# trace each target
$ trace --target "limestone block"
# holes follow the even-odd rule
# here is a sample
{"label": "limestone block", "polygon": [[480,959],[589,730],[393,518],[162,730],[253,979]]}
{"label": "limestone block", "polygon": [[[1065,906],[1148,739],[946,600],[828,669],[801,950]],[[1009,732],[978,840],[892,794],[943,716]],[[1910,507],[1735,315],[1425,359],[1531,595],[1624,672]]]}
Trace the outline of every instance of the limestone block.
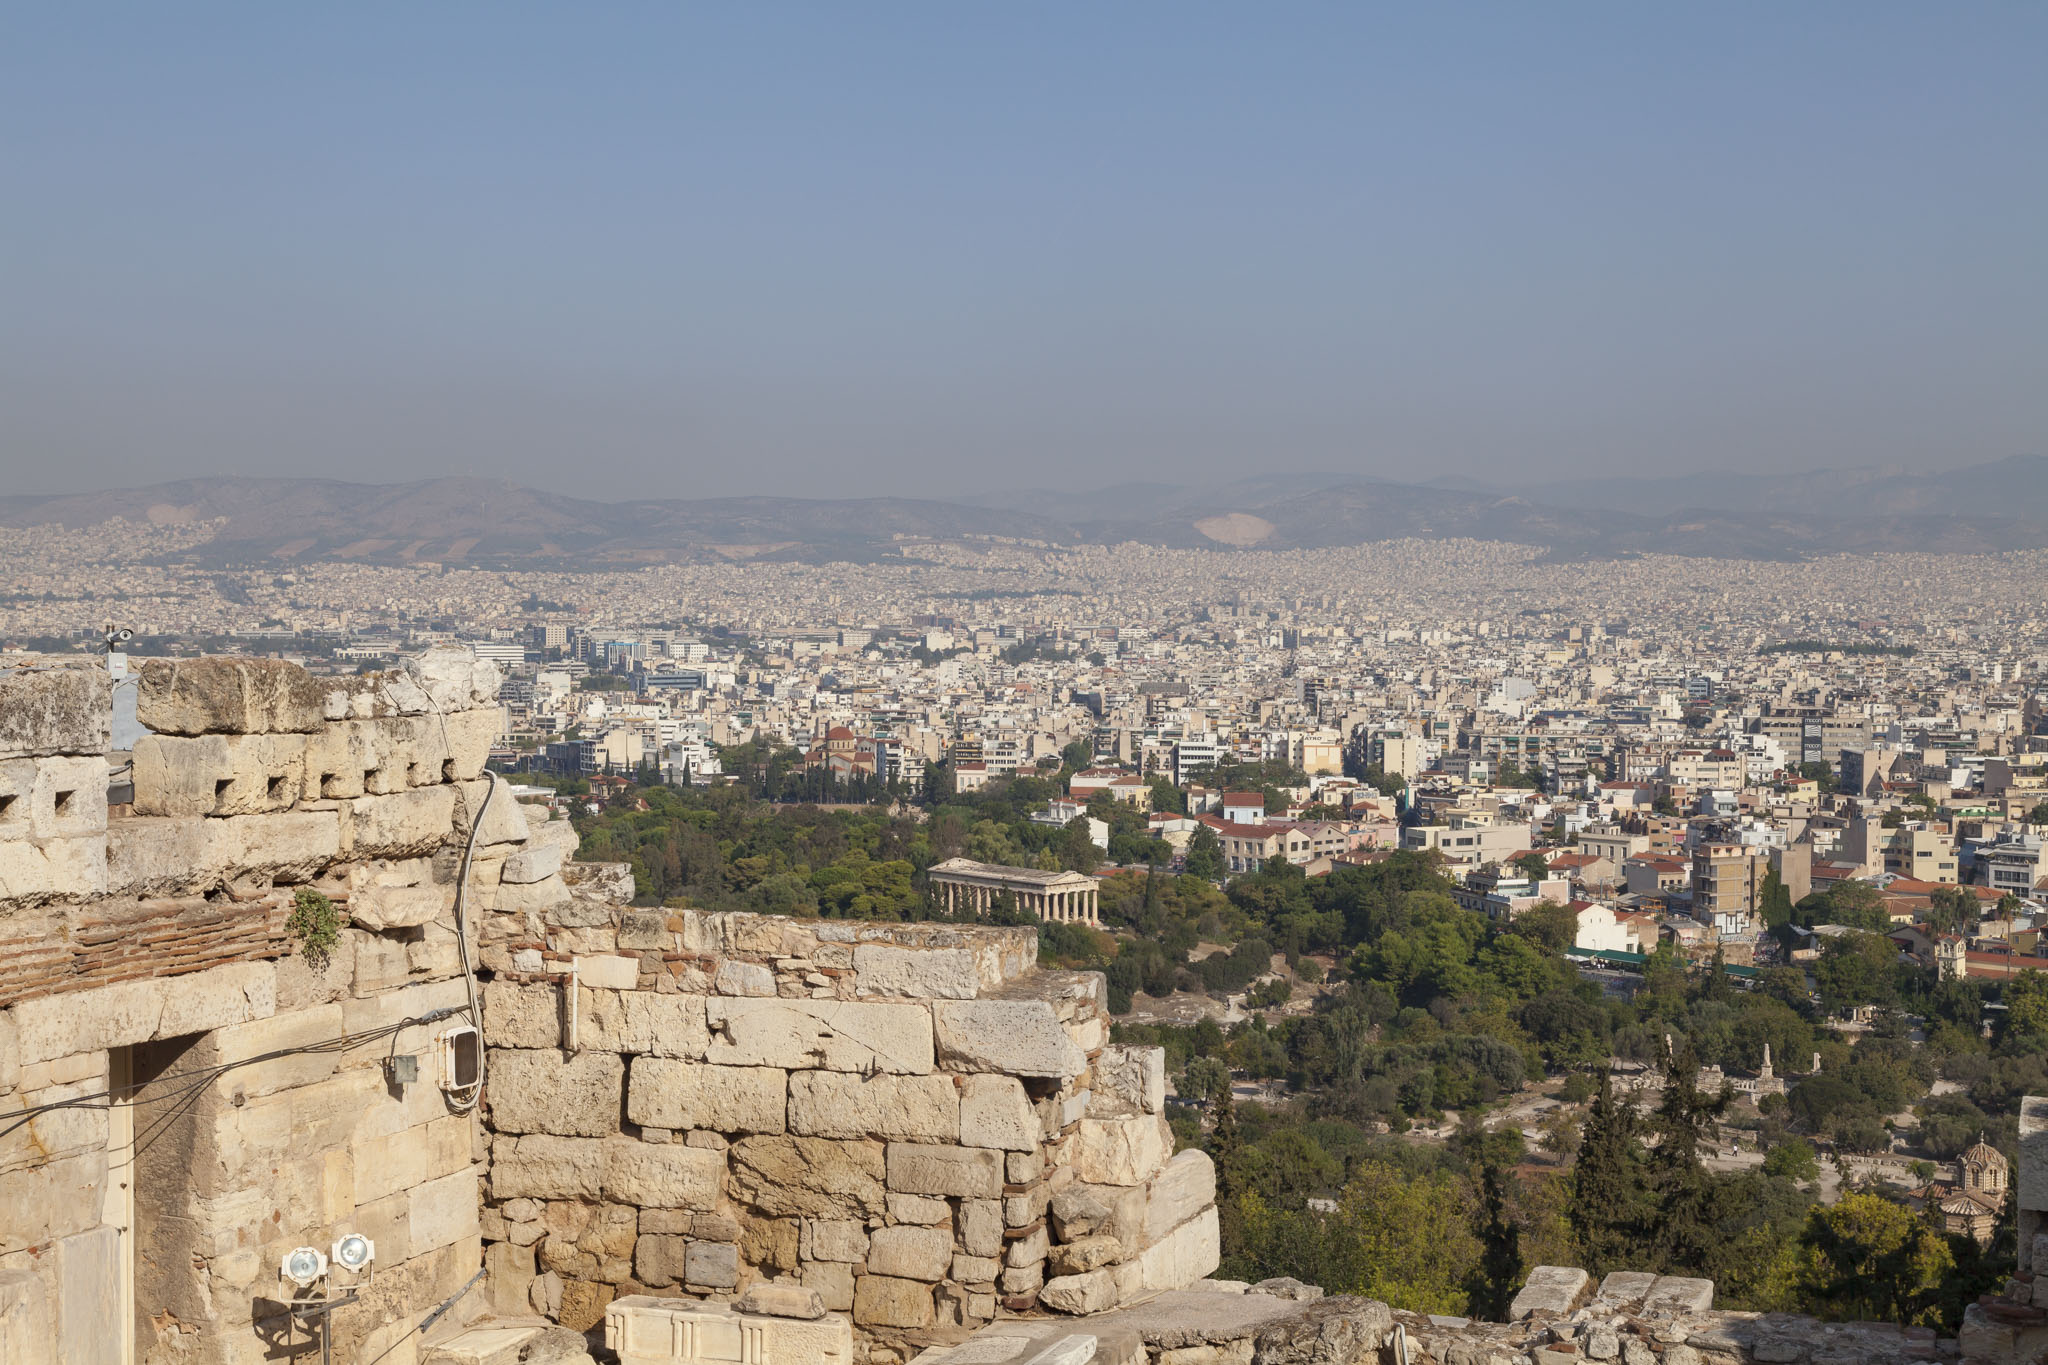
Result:
{"label": "limestone block", "polygon": [[[494,705],[448,713],[440,718],[447,757],[446,780],[465,782],[477,780],[482,777],[492,747],[504,729],[504,712]],[[510,794],[501,791],[500,798]]]}
{"label": "limestone block", "polygon": [[982,988],[972,951],[964,949],[907,949],[884,944],[859,944],[853,950],[856,990],[860,995],[940,1000],[972,1000]]}
{"label": "limestone block", "polygon": [[1130,1186],[1142,1184],[1162,1169],[1172,1148],[1172,1135],[1162,1116],[1142,1115],[1120,1119],[1082,1119],[1075,1141],[1073,1167],[1078,1180],[1094,1184]]}
{"label": "limestone block", "polygon": [[1054,1277],[1082,1274],[1108,1266],[1123,1258],[1123,1244],[1115,1237],[1100,1234],[1050,1246],[1047,1255],[1047,1272]]}
{"label": "limestone block", "polygon": [[[369,1202],[467,1168],[475,1151],[472,1122],[467,1116],[444,1114],[424,1125],[375,1136],[347,1130],[363,1095],[359,1082],[370,1078],[361,1072],[341,1074],[334,1082],[286,1093],[290,1111],[274,1110],[266,1103],[252,1103],[221,1120],[217,1140],[222,1149],[221,1167],[228,1172],[258,1166],[271,1150],[290,1152],[294,1141],[309,1145],[313,1139],[312,1108],[317,1105],[325,1110],[326,1126],[341,1130],[340,1145],[347,1146],[353,1165],[353,1193],[358,1200]],[[231,1138],[246,1155],[232,1165],[225,1155]],[[270,1130],[272,1112],[290,1126],[281,1134]]]}
{"label": "limestone block", "polygon": [[628,1138],[605,1139],[603,1190],[606,1196],[617,1203],[654,1208],[683,1208],[710,1213],[717,1206],[726,1173],[726,1154],[681,1144],[651,1144]]}
{"label": "limestone block", "polygon": [[787,1073],[775,1068],[719,1066],[664,1057],[642,1055],[634,1059],[626,1094],[626,1117],[640,1126],[672,1129],[701,1128],[724,1133],[778,1134],[785,1131]]}
{"label": "limestone block", "polygon": [[1042,1223],[1024,1235],[1015,1237],[1006,1243],[1004,1260],[1008,1266],[1021,1267],[1045,1260],[1049,1249],[1049,1237]]}
{"label": "limestone block", "polygon": [[2026,1211],[2048,1210],[2048,1097],[2027,1096],[2022,1099],[2018,1120],[2018,1160],[2015,1175],[2018,1209]]}
{"label": "limestone block", "polygon": [[757,1283],[748,1287],[735,1302],[735,1309],[738,1313],[805,1320],[821,1319],[827,1311],[816,1292],[800,1286],[783,1283]]}
{"label": "limestone block", "polygon": [[1678,1316],[1705,1313],[1712,1309],[1716,1282],[1710,1279],[1675,1276],[1658,1276],[1645,1296],[1641,1312],[1649,1316]]}
{"label": "limestone block", "polygon": [[35,840],[80,839],[104,835],[107,828],[107,791],[109,777],[106,759],[99,757],[52,757],[0,761],[0,793],[13,793],[16,801],[0,814],[0,840],[22,833]]}
{"label": "limestone block", "polygon": [[941,1066],[951,1071],[980,1072],[1017,1076],[1066,1078],[1078,1075],[1087,1068],[1087,1059],[1066,1035],[1049,1003],[1036,1000],[939,1000],[932,1005],[937,1053]]}
{"label": "limestone block", "polygon": [[921,1225],[936,1225],[949,1222],[953,1216],[953,1203],[947,1199],[891,1191],[886,1197],[886,1210],[890,1222]]}
{"label": "limestone block", "polygon": [[349,869],[349,917],[351,922],[366,929],[383,930],[425,925],[452,911],[454,888],[435,883],[431,859],[410,859],[390,862],[371,862],[356,864]]}
{"label": "limestone block", "polygon": [[631,991],[637,987],[640,966],[638,958],[613,954],[575,955],[573,963],[579,985],[596,990]]}
{"label": "limestone block", "polygon": [[933,1034],[930,1011],[922,1005],[851,1002],[718,998],[703,1001],[711,1037],[706,1059],[724,1064],[778,1066],[786,1069],[870,1073],[921,1074],[934,1070]]}
{"label": "limestone block", "polygon": [[690,1243],[688,1237],[671,1234],[649,1234],[643,1232],[636,1240],[633,1255],[635,1278],[644,1285],[655,1286],[671,1285],[683,1280],[686,1272],[687,1249]]}
{"label": "limestone block", "polygon": [[407,1191],[410,1250],[414,1257],[476,1235],[479,1227],[479,1171],[474,1167],[428,1181]]}
{"label": "limestone block", "polygon": [[468,837],[472,822],[480,812],[481,824],[475,842],[478,849],[503,845],[523,845],[528,837],[528,827],[520,806],[504,783],[488,779],[453,783],[447,789],[454,795],[452,822],[456,834],[465,841]]}
{"label": "limestone block", "polygon": [[1046,1281],[1040,1291],[1038,1302],[1057,1311],[1077,1315],[1101,1312],[1116,1306],[1118,1295],[1115,1277],[1108,1270],[1095,1270],[1086,1273],[1061,1276]]}
{"label": "limestone block", "polygon": [[232,964],[174,978],[127,982],[22,1001],[13,1006],[21,1064],[27,1065],[83,1051],[95,1051],[270,1017],[275,1007],[275,969],[271,962]]}
{"label": "limestone block", "polygon": [[0,1209],[7,1210],[7,1217],[0,1220],[0,1256],[89,1229],[100,1222],[107,1172],[107,1155],[102,1149],[45,1162],[22,1169],[0,1172]]}
{"label": "limestone block", "polygon": [[18,1034],[11,1012],[0,1009],[0,1096],[13,1091],[20,1082],[21,1068]]}
{"label": "limestone block", "polygon": [[571,851],[558,844],[543,844],[536,847],[530,839],[528,846],[506,857],[500,879],[505,885],[538,883],[552,878],[557,879],[567,853]]}
{"label": "limestone block", "polygon": [[906,1193],[975,1199],[999,1198],[1002,1192],[1002,1153],[987,1149],[891,1142],[887,1149],[887,1173],[889,1189]]}
{"label": "limestone block", "polygon": [[106,1332],[106,1325],[119,1317],[121,1302],[121,1244],[119,1231],[110,1225],[62,1239],[44,1255],[50,1258],[49,1280],[53,1291],[52,1316],[55,1321],[54,1354],[50,1356],[24,1355],[23,1360],[47,1358],[59,1365],[120,1365],[123,1353],[118,1338]]}
{"label": "limestone block", "polygon": [[957,1283],[971,1285],[989,1285],[996,1281],[1003,1269],[1001,1259],[993,1257],[977,1257],[960,1254],[954,1254],[948,1276]]}
{"label": "limestone block", "polygon": [[676,936],[668,927],[668,913],[661,910],[627,910],[621,915],[618,933],[618,945],[622,950],[667,952],[673,950]]}
{"label": "limestone block", "polygon": [[1102,1049],[1092,1067],[1089,1112],[1094,1117],[1116,1117],[1139,1113],[1154,1114],[1163,1112],[1165,1093],[1165,1052],[1163,1047],[1112,1045]]}
{"label": "limestone block", "polygon": [[488,1063],[488,1100],[493,1128],[502,1133],[603,1137],[618,1132],[620,1097],[626,1067],[618,1054],[589,1050],[565,1058],[558,1050],[490,1049]]}
{"label": "limestone block", "polygon": [[1218,1214],[1210,1208],[1140,1254],[1138,1260],[1140,1279],[1146,1293],[1181,1289],[1213,1274],[1220,1263],[1220,1238]]}
{"label": "limestone block", "polygon": [[324,691],[300,666],[280,660],[242,657],[206,657],[195,659],[146,659],[139,662],[136,717],[142,726],[158,734],[177,736],[308,733],[323,723]]}
{"label": "limestone block", "polygon": [[604,1193],[608,1159],[607,1141],[595,1138],[570,1138],[542,1135],[500,1136],[493,1141],[490,1174],[491,1198],[500,1201],[524,1197],[547,1200],[597,1199]]}
{"label": "limestone block", "polygon": [[965,1199],[960,1202],[956,1219],[956,1230],[959,1244],[970,1257],[997,1258],[1002,1252],[1004,1223],[1000,1201],[992,1199]]}
{"label": "limestone block", "polygon": [[877,1216],[883,1211],[885,1162],[882,1143],[804,1137],[749,1137],[734,1143],[728,1153],[733,1198],[764,1215],[833,1218]]}
{"label": "limestone block", "polygon": [[854,1348],[851,1324],[846,1318],[828,1315],[812,1320],[735,1311],[732,1305],[683,1299],[633,1295],[615,1299],[604,1308],[604,1345],[617,1356],[620,1365],[712,1365],[716,1362],[746,1362],[750,1365],[852,1365]]}
{"label": "limestone block", "polygon": [[445,715],[495,701],[504,674],[495,660],[479,660],[468,647],[451,643],[435,644],[419,655],[406,658],[403,663],[405,673],[426,695],[434,710]]}
{"label": "limestone block", "polygon": [[721,964],[714,978],[714,988],[718,994],[725,996],[754,997],[771,997],[776,994],[775,979],[771,969],[764,965],[728,960]]}
{"label": "limestone block", "polygon": [[302,800],[347,800],[371,793],[370,775],[380,767],[375,728],[371,722],[359,720],[332,720],[304,736]]}
{"label": "limestone block", "polygon": [[1653,1272],[1615,1271],[1604,1277],[1599,1286],[1596,1297],[1601,1305],[1629,1311],[1638,1311],[1658,1278]]}
{"label": "limestone block", "polygon": [[98,835],[88,837],[31,841],[24,839],[0,840],[0,900],[31,904],[96,897],[107,892],[109,884],[106,836]]}
{"label": "limestone block", "polygon": [[110,892],[150,896],[209,892],[234,879],[267,877],[284,884],[309,882],[342,855],[345,812],[333,810],[298,810],[286,813],[220,818],[202,817],[125,820],[114,822],[107,835],[104,859],[104,885]]}
{"label": "limestone block", "polygon": [[182,1058],[181,1066],[192,1069],[243,1063],[250,1058],[281,1052],[287,1054],[258,1063],[237,1065],[214,1082],[217,1091],[233,1104],[285,1090],[314,1084],[335,1074],[340,1055],[330,1051],[301,1051],[297,1049],[327,1042],[345,1032],[345,1014],[340,1004],[331,1003],[215,1029]]}
{"label": "limestone block", "polygon": [[853,1304],[855,1284],[855,1272],[852,1264],[833,1262],[806,1262],[799,1273],[803,1284],[818,1294],[827,1311],[849,1312]]}
{"label": "limestone block", "polygon": [[686,1251],[684,1279],[686,1283],[711,1288],[730,1288],[738,1284],[739,1262],[737,1249],[733,1244],[696,1241],[689,1243]]}
{"label": "limestone block", "polygon": [[959,1141],[968,1146],[1035,1152],[1040,1140],[1040,1124],[1021,1082],[1014,1077],[982,1074],[965,1076],[959,1098]]}
{"label": "limestone block", "polygon": [[898,1226],[878,1229],[872,1234],[866,1262],[868,1273],[925,1281],[937,1281],[945,1278],[952,1259],[952,1241],[945,1231],[928,1227]]}
{"label": "limestone block", "polygon": [[636,885],[629,863],[591,863],[565,862],[561,872],[564,882],[576,893],[604,902],[623,905],[631,902],[636,893]]}
{"label": "limestone block", "polygon": [[188,738],[148,734],[136,740],[133,752],[134,809],[137,814],[175,816],[256,814],[290,809],[301,796],[304,784],[305,739],[300,735],[211,735]]}
{"label": "limestone block", "polygon": [[97,662],[48,667],[9,667],[0,672],[0,758],[64,755],[103,755],[108,751],[112,709],[111,680],[106,668]]}
{"label": "limestone block", "polygon": [[950,1078],[942,1075],[903,1076],[879,1075],[868,1077],[836,1072],[798,1072],[790,1075],[788,1107],[790,1131],[807,1135],[840,1138],[872,1137],[951,1143],[960,1137],[960,1097]]}
{"label": "limestone block", "polygon": [[[525,916],[537,916],[550,923],[561,923],[559,913],[571,900],[570,894],[560,875],[528,883],[500,883],[493,896],[492,908],[500,913]],[[615,939],[607,937],[603,945],[608,948],[615,945]]]}
{"label": "limestone block", "polygon": [[1058,1188],[1049,1199],[1049,1212],[1054,1231],[1063,1241],[1076,1241],[1096,1234],[1117,1237],[1128,1256],[1135,1255],[1145,1245],[1144,1226],[1147,1190],[1142,1187],[1099,1186],[1073,1182]]}
{"label": "limestone block", "polygon": [[850,1219],[803,1219],[800,1244],[800,1259],[807,1261],[857,1262],[866,1258],[869,1236],[863,1223]]}
{"label": "limestone block", "polygon": [[[506,981],[493,981],[485,984],[482,993],[486,1037],[493,1043],[512,1048],[556,1048],[562,1040],[561,1000],[560,988],[549,984],[524,985]],[[587,1026],[587,1016],[580,1024]]]}
{"label": "limestone block", "polygon": [[362,796],[348,803],[349,849],[356,858],[402,858],[427,856],[450,837],[455,813],[455,787],[442,785],[423,787],[389,795]]}
{"label": "limestone block", "polygon": [[1575,1309],[1587,1292],[1590,1277],[1585,1270],[1573,1267],[1539,1266],[1530,1271],[1523,1288],[1510,1303],[1509,1321],[1522,1321],[1537,1313],[1564,1315]]}
{"label": "limestone block", "polygon": [[1143,1237],[1147,1246],[1161,1241],[1172,1231],[1215,1203],[1215,1176],[1213,1162],[1205,1152],[1192,1148],[1175,1155],[1151,1182],[1147,1191]]}
{"label": "limestone block", "polygon": [[25,1268],[0,1269],[0,1361],[31,1361],[53,1341],[54,1333],[46,1289],[38,1275]]}
{"label": "limestone block", "polygon": [[925,1282],[874,1275],[862,1275],[856,1279],[853,1321],[860,1326],[914,1329],[929,1327],[934,1317],[931,1285]]}
{"label": "limestone block", "polygon": [[[711,1041],[705,1021],[705,999],[694,995],[662,995],[644,990],[579,989],[579,1041],[584,1048],[694,1060],[703,1059]],[[637,975],[637,959],[608,957],[605,962],[629,962]],[[672,1126],[717,1128],[717,1124],[696,1122]]]}
{"label": "limestone block", "polygon": [[1034,1295],[1042,1288],[1044,1281],[1044,1266],[1042,1262],[1034,1262],[1022,1267],[1011,1266],[1004,1269],[998,1282],[1003,1292],[1010,1295]]}

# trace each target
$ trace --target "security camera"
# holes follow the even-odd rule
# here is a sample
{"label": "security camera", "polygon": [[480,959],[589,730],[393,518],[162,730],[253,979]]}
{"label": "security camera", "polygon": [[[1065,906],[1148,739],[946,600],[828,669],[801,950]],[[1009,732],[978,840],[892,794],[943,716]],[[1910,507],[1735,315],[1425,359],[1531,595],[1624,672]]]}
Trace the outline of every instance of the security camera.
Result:
{"label": "security camera", "polygon": [[374,1245],[371,1239],[359,1233],[348,1233],[333,1243],[331,1255],[333,1263],[348,1272],[359,1275],[367,1269],[374,1258]]}
{"label": "security camera", "polygon": [[286,1254],[280,1267],[280,1278],[289,1281],[303,1291],[307,1289],[326,1276],[329,1262],[327,1256],[314,1247],[299,1247]]}

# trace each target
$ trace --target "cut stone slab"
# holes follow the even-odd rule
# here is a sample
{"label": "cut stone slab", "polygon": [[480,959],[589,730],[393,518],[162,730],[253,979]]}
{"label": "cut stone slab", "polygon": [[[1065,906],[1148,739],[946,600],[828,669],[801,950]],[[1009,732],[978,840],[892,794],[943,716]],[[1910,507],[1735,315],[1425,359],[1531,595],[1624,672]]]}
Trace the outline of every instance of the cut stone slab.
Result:
{"label": "cut stone slab", "polygon": [[1576,1308],[1587,1292],[1591,1278],[1585,1270],[1573,1267],[1539,1266],[1531,1271],[1524,1286],[1510,1304],[1509,1321],[1522,1321],[1539,1312],[1562,1316]]}
{"label": "cut stone slab", "polygon": [[935,1069],[931,1012],[924,1005],[715,997],[704,1001],[710,1036],[707,1060],[720,1064],[773,1066],[796,1071],[815,1070],[857,1073],[925,1074]]}
{"label": "cut stone slab", "polygon": [[1641,1312],[1647,1315],[1683,1315],[1708,1312],[1712,1307],[1716,1283],[1711,1279],[1670,1276],[1658,1276],[1644,1298]]}
{"label": "cut stone slab", "polygon": [[939,1061],[947,1070],[1024,1077],[1061,1078],[1079,1075],[1087,1066],[1086,1056],[1070,1039],[1050,1004],[1036,1000],[937,1000],[932,1007]]}

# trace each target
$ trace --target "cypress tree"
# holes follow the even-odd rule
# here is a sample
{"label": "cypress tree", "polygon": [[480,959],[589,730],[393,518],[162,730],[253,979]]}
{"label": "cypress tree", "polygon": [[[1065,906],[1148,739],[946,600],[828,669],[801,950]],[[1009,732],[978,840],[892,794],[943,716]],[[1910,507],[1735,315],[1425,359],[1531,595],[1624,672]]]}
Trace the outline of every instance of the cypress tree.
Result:
{"label": "cypress tree", "polygon": [[1658,1142],[1650,1161],[1649,1187],[1655,1202],[1654,1247],[1668,1268],[1690,1274],[1701,1274],[1715,1246],[1712,1179],[1699,1160],[1700,1143],[1730,1102],[1728,1089],[1709,1095],[1698,1086],[1699,1061],[1691,1041],[1667,1051],[1664,1066],[1664,1093],[1652,1125]]}
{"label": "cypress tree", "polygon": [[1242,1153],[1231,1087],[1227,1081],[1213,1102],[1214,1120],[1207,1149],[1215,1168],[1216,1192],[1220,1239],[1226,1256],[1242,1245],[1242,1214],[1238,1199],[1242,1193],[1241,1176]]}
{"label": "cypress tree", "polygon": [[1496,1164],[1489,1163],[1482,1170],[1482,1206],[1485,1219],[1482,1231],[1482,1256],[1476,1295],[1482,1316],[1491,1321],[1506,1321],[1512,1296],[1522,1282],[1524,1266],[1519,1246],[1519,1228],[1507,1214],[1503,1188],[1503,1174]]}
{"label": "cypress tree", "polygon": [[1568,1218],[1590,1268],[1599,1274],[1622,1269],[1640,1269],[1643,1245],[1644,1161],[1637,1139],[1638,1121],[1634,1106],[1614,1094],[1611,1071],[1604,1070],[1583,1127],[1581,1144],[1572,1176]]}

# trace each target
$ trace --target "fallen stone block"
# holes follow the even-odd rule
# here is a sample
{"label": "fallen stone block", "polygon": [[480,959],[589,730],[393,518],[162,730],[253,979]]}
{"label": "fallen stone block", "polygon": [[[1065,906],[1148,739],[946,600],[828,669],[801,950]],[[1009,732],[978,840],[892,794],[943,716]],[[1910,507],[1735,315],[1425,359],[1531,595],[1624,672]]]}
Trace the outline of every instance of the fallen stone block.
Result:
{"label": "fallen stone block", "polygon": [[1046,1281],[1039,1293],[1040,1303],[1057,1311],[1077,1315],[1102,1312],[1114,1306],[1119,1301],[1115,1277],[1108,1270],[1095,1270],[1087,1273],[1061,1276]]}
{"label": "fallen stone block", "polygon": [[1522,1289],[1510,1303],[1509,1321],[1522,1321],[1538,1313],[1563,1316],[1578,1306],[1588,1290],[1590,1277],[1585,1270],[1573,1267],[1539,1266],[1531,1270]]}

